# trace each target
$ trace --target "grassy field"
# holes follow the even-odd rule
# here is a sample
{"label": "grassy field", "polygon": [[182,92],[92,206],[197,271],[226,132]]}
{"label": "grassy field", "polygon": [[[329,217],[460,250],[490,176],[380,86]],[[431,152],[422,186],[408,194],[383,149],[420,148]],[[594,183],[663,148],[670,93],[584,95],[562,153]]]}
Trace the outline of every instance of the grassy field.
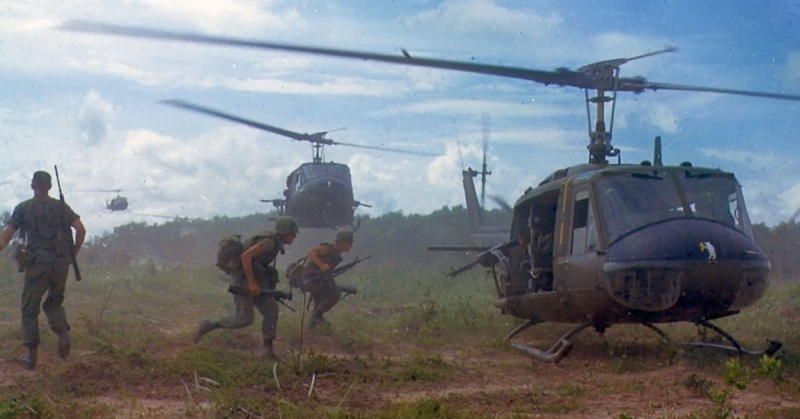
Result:
{"label": "grassy field", "polygon": [[[42,358],[36,372],[28,372],[12,361],[21,353],[18,306],[20,277],[0,262],[0,418],[272,418],[470,418],[474,417],[545,418],[777,418],[800,417],[800,332],[800,283],[774,285],[765,298],[742,314],[715,322],[750,347],[762,348],[766,337],[784,341],[784,349],[777,358],[734,357],[708,350],[670,348],[644,327],[613,326],[602,337],[590,330],[575,337],[576,346],[568,358],[556,365],[533,362],[502,343],[503,336],[521,321],[500,314],[492,305],[495,285],[478,270],[455,280],[443,277],[442,272],[360,266],[341,278],[339,283],[356,286],[360,293],[343,300],[330,314],[330,326],[308,332],[301,327],[304,318],[302,293],[289,303],[294,311],[282,306],[276,350],[285,362],[276,365],[260,358],[259,320],[246,330],[212,332],[197,346],[190,341],[193,329],[201,319],[221,317],[233,308],[220,275],[211,267],[187,267],[162,270],[146,266],[117,272],[84,267],[84,282],[69,281],[66,305],[73,330],[73,355],[67,363],[56,359],[55,336],[48,332],[42,315]],[[523,333],[521,338],[540,347],[549,347],[569,326],[544,324]],[[677,324],[663,327],[677,340],[695,339],[698,330],[691,325]]]}

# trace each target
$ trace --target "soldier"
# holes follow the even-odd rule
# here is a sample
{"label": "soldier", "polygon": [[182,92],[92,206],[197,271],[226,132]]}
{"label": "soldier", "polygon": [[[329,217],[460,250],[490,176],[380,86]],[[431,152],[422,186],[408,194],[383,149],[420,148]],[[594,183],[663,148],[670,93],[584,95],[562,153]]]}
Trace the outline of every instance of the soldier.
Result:
{"label": "soldier", "polygon": [[[25,273],[21,302],[21,320],[23,336],[23,344],[28,350],[28,354],[19,358],[20,364],[33,371],[37,362],[37,349],[40,341],[38,317],[41,308],[45,313],[50,329],[59,336],[58,343],[58,354],[63,359],[67,359],[70,353],[71,342],[69,332],[70,328],[63,305],[64,296],[69,266],[71,261],[69,240],[72,233],[71,227],[75,229],[75,244],[74,249],[76,257],[84,241],[86,230],[79,217],[68,205],[49,196],[49,191],[52,186],[50,174],[44,171],[36,171],[33,176],[31,186],[35,197],[16,205],[10,220],[0,235],[0,250],[6,247],[16,231],[20,231],[20,237],[25,243],[24,251],[18,252],[18,262]],[[48,297],[41,303],[46,292]]]}
{"label": "soldier", "polygon": [[301,288],[304,292],[309,292],[314,305],[309,321],[309,327],[313,327],[326,322],[323,315],[334,307],[341,298],[341,290],[332,276],[324,274],[335,268],[342,260],[341,254],[348,251],[352,248],[354,240],[353,232],[348,230],[338,230],[335,235],[333,244],[329,243],[324,243],[306,250],[307,262],[303,269],[303,282]]}
{"label": "soldier", "polygon": [[235,287],[249,290],[250,295],[233,294],[235,310],[231,315],[215,321],[205,320],[200,323],[194,335],[194,342],[198,343],[205,334],[218,328],[229,329],[237,329],[246,327],[254,323],[254,307],[258,309],[262,316],[263,356],[273,362],[278,360],[274,352],[273,345],[277,330],[278,308],[275,298],[270,295],[260,295],[261,291],[274,290],[278,281],[278,274],[274,267],[270,265],[283,250],[284,245],[291,245],[298,233],[298,224],[292,217],[284,216],[275,221],[274,231],[254,236],[245,242],[241,258],[242,270],[232,271],[232,279]]}

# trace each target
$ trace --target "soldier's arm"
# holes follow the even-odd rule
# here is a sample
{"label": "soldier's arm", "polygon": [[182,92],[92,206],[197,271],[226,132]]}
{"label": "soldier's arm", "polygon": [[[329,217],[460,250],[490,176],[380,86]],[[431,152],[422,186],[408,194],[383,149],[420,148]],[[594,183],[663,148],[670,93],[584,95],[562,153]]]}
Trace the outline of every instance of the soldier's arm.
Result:
{"label": "soldier's arm", "polygon": [[321,272],[325,272],[329,271],[333,268],[321,259],[321,256],[325,256],[329,251],[328,246],[322,245],[313,247],[306,249],[306,254],[309,260],[317,266]]}
{"label": "soldier's arm", "polygon": [[16,231],[16,229],[12,224],[8,224],[3,230],[0,234],[0,251],[2,251],[8,244]]}
{"label": "soldier's arm", "polygon": [[260,293],[260,289],[256,280],[253,268],[253,260],[260,255],[265,253],[273,249],[275,245],[274,241],[268,238],[253,245],[244,251],[241,256],[241,260],[250,292],[253,297],[258,297]]}
{"label": "soldier's arm", "polygon": [[85,239],[86,231],[85,227],[80,219],[81,218],[76,218],[72,223],[72,227],[74,228],[76,233],[75,236],[75,244],[74,249],[76,258],[83,244]]}

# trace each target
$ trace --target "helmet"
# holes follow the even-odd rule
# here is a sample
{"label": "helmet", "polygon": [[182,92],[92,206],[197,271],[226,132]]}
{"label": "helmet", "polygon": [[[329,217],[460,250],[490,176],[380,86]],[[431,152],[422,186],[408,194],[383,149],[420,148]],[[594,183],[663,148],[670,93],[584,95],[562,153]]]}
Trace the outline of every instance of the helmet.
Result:
{"label": "helmet", "polygon": [[48,172],[44,171],[36,171],[33,175],[31,183],[31,186],[37,188],[51,188],[51,176]]}
{"label": "helmet", "polygon": [[296,221],[293,217],[287,216],[282,216],[275,222],[274,227],[275,232],[283,234],[289,234],[289,233],[297,235],[299,231],[298,225]]}
{"label": "helmet", "polygon": [[335,243],[343,242],[347,242],[351,243],[355,240],[354,239],[353,231],[341,229],[343,230],[339,230],[335,233],[334,240]]}

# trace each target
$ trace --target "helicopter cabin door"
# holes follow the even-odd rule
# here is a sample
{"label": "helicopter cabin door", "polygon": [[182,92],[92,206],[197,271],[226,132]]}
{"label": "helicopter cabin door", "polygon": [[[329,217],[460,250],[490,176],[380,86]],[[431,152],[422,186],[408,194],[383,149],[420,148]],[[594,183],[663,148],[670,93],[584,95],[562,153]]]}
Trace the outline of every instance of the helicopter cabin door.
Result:
{"label": "helicopter cabin door", "polygon": [[600,248],[596,216],[589,182],[573,188],[564,188],[568,199],[561,199],[557,223],[556,242],[554,249],[554,281],[553,285],[555,291],[568,291],[595,290],[601,274],[600,269],[602,262],[601,256],[598,252]]}

